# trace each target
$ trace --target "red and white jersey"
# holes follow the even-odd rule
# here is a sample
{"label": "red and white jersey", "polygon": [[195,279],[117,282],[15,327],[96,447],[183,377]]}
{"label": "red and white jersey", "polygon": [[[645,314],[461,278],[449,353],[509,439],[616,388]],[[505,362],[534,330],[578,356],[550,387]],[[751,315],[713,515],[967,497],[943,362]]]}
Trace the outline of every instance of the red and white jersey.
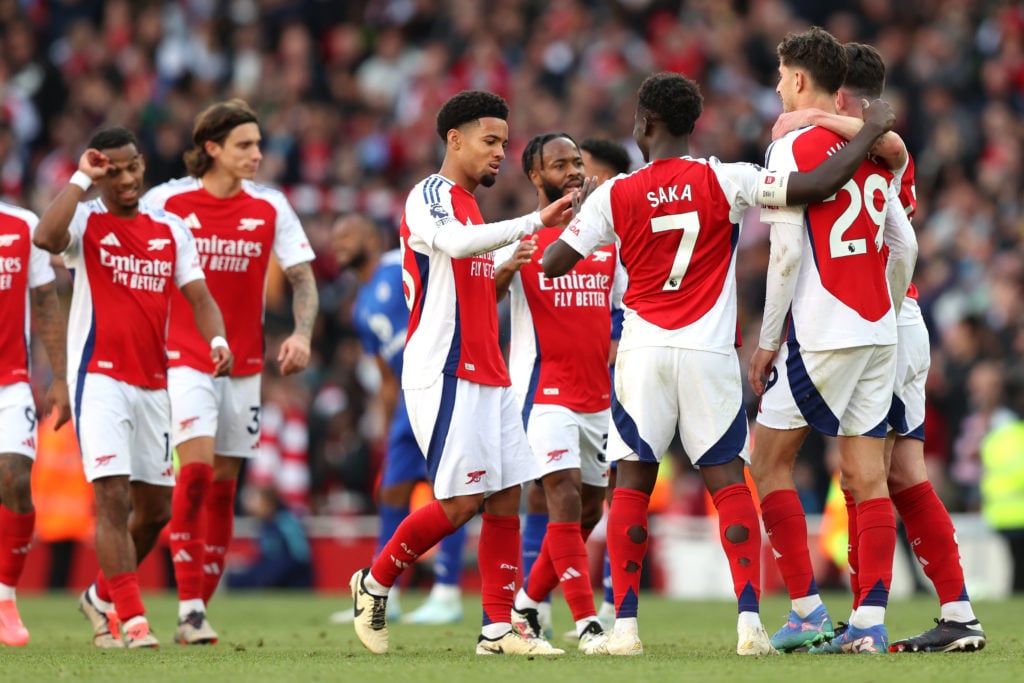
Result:
{"label": "red and white jersey", "polygon": [[682,157],[657,160],[628,175],[620,175],[600,185],[585,202],[580,213],[559,237],[580,254],[589,255],[602,245],[616,243],[628,282],[623,299],[624,319],[620,350],[649,346],[659,346],[711,350],[731,350],[737,342],[735,258],[743,211],[755,205],[759,186],[767,172],[750,163],[722,163],[716,159]]}
{"label": "red and white jersey", "polygon": [[86,372],[103,374],[128,384],[148,389],[166,389],[167,354],[166,342],[171,296],[176,288],[204,277],[192,236],[177,217],[161,211],[140,210],[134,218],[126,219],[111,215],[99,198],[78,205],[69,226],[70,241],[62,256],[71,272],[74,284],[68,326],[68,380]]}
{"label": "red and white jersey", "polygon": [[55,274],[50,264],[50,254],[32,245],[32,236],[39,219],[26,209],[0,202],[0,320],[4,321],[0,327],[0,386],[29,381],[30,345],[30,315],[29,290],[46,284],[55,280]]}
{"label": "red and white jersey", "polygon": [[[510,287],[511,332],[509,366],[512,382],[520,403],[526,406],[537,404],[559,405],[580,413],[593,413],[609,408],[611,387],[608,367],[611,333],[611,304],[621,298],[625,275],[617,278],[618,266],[617,249],[612,245],[604,246],[582,260],[566,275],[552,279],[544,276],[541,260],[544,251],[562,232],[562,228],[546,227],[535,233],[538,248],[532,261],[522,266],[513,278]],[[501,252],[510,256],[516,247],[514,243]]]}
{"label": "red and white jersey", "polygon": [[[761,218],[768,223],[785,223],[804,227],[803,252],[791,308],[790,339],[794,334],[806,350],[816,351],[896,343],[895,317],[886,276],[886,256],[883,252],[883,235],[893,173],[874,158],[863,161],[851,180],[828,200],[813,205],[762,209]],[[777,171],[810,171],[847,143],[837,135],[821,127],[812,126],[792,132],[773,143],[768,150],[766,164]]]}
{"label": "red and white jersey", "polygon": [[[192,232],[211,293],[218,304],[224,319],[227,340],[235,356],[233,377],[259,374],[263,370],[264,347],[263,327],[267,268],[272,251],[284,269],[313,260],[315,256],[296,214],[282,192],[244,180],[241,191],[230,198],[216,198],[204,189],[200,179],[187,177],[165,183],[150,190],[142,199],[148,207],[163,209],[181,218]],[[168,338],[168,356],[171,367],[186,366],[205,372],[213,371],[209,346],[197,329],[189,306],[180,292],[175,292],[172,300],[171,323]]]}
{"label": "red and white jersey", "polygon": [[[908,218],[912,220],[916,212],[917,204],[915,177],[915,164],[913,158],[908,152],[907,159],[907,163],[900,177],[900,187],[899,198]],[[908,287],[907,298],[916,302],[919,298],[919,293],[915,285],[912,281]]]}
{"label": "red and white jersey", "polygon": [[460,229],[471,230],[484,223],[474,195],[440,175],[434,174],[417,184],[408,196],[401,224],[401,242],[404,292],[410,312],[401,385],[405,389],[419,389],[429,387],[442,375],[454,376],[484,385],[510,386],[510,379],[499,347],[494,258],[493,252],[462,258],[453,258],[433,246],[436,233],[442,228],[451,229],[453,224],[461,225]]}

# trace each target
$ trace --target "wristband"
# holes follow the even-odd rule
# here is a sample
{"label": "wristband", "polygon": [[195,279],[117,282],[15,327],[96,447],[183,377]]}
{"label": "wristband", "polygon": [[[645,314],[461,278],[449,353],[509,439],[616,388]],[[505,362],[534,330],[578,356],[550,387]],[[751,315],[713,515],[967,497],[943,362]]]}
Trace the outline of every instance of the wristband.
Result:
{"label": "wristband", "polygon": [[76,170],[69,180],[69,184],[77,185],[83,192],[88,190],[94,182],[87,174],[79,170]]}
{"label": "wristband", "polygon": [[228,349],[229,347],[227,341],[224,337],[220,336],[216,336],[210,340],[210,344],[211,350],[218,348],[218,347]]}

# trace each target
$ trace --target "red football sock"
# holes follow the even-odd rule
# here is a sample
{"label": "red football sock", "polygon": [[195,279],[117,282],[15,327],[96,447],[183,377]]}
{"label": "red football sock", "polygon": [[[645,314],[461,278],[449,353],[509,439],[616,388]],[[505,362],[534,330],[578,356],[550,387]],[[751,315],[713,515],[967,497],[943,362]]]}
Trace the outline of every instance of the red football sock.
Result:
{"label": "red football sock", "polygon": [[435,500],[411,513],[400,524],[372,564],[371,571],[373,578],[388,588],[393,585],[403,571],[417,561],[419,557],[445,537],[457,530],[448,519],[439,501]]}
{"label": "red football sock", "polygon": [[15,513],[5,506],[0,505],[0,582],[11,587],[16,587],[21,576],[26,562],[28,550],[32,540],[36,514],[34,510],[23,514]]}
{"label": "red football sock", "polygon": [[137,616],[144,615],[145,609],[141,597],[138,581],[137,573],[133,571],[116,575],[109,579],[109,588],[118,617],[122,623]]}
{"label": "red football sock", "polygon": [[843,489],[848,521],[848,554],[849,576],[853,598],[852,606],[855,611],[860,603],[860,585],[859,574],[858,539],[857,505],[850,491]]}
{"label": "red football sock", "polygon": [[112,598],[110,588],[110,584],[101,570],[99,570],[94,582],[96,587],[96,594],[98,598],[106,602],[112,602]]}
{"label": "red football sock", "polygon": [[639,588],[642,564],[648,548],[648,509],[650,498],[648,494],[632,489],[616,488],[608,515],[607,530],[607,544],[611,569],[615,604],[617,617],[628,618],[637,616]]}
{"label": "red football sock", "polygon": [[548,523],[540,551],[532,566],[529,576],[525,577],[525,586],[526,594],[533,600],[539,602],[544,601],[551,592],[558,584],[558,574],[552,560],[550,541],[551,523]]}
{"label": "red football sock", "polygon": [[548,523],[545,544],[549,544],[549,550],[552,564],[558,577],[558,581],[575,622],[596,615],[589,571],[589,560],[579,523]]}
{"label": "red football sock", "polygon": [[892,499],[906,529],[906,534],[915,555],[925,573],[934,585],[941,604],[967,599],[964,576],[954,528],[948,512],[928,480],[893,495]]}
{"label": "red football sock", "polygon": [[806,516],[795,490],[782,489],[770,493],[761,500],[762,518],[776,557],[777,564],[791,599],[795,599],[818,594],[818,590],[813,573],[808,546]]}
{"label": "red football sock", "polygon": [[758,612],[760,593],[760,572],[761,526],[749,487],[745,484],[735,484],[720,489],[712,498],[718,512],[720,540],[728,559],[740,611]]}
{"label": "red football sock", "polygon": [[218,585],[224,569],[226,557],[233,534],[234,508],[237,480],[231,479],[220,481],[214,481],[211,485],[205,503],[206,532],[203,565],[204,572],[202,590],[202,600],[208,605]]}
{"label": "red football sock", "polygon": [[891,584],[893,559],[896,539],[896,524],[891,500],[887,497],[867,500],[857,505],[858,531],[858,554],[860,566],[860,605],[886,607]]}
{"label": "red football sock", "polygon": [[204,575],[203,570],[206,530],[205,504],[213,479],[213,466],[203,463],[191,463],[180,469],[172,496],[172,515],[169,524],[170,547],[176,580],[179,600],[202,599]]}
{"label": "red football sock", "polygon": [[500,516],[483,513],[478,549],[479,570],[481,577],[481,596],[483,611],[483,624],[509,623],[515,595],[521,550],[520,525],[519,516]]}

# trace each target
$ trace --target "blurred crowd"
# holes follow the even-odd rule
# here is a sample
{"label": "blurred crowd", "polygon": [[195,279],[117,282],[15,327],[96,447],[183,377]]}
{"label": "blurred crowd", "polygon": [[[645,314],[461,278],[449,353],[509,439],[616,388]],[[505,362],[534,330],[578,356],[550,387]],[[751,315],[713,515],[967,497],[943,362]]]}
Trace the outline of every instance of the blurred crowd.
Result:
{"label": "blurred crowd", "polygon": [[[286,190],[314,246],[322,306],[310,371],[282,379],[273,360],[282,334],[290,331],[289,297],[283,277],[272,277],[268,289],[268,373],[264,380],[264,455],[249,468],[248,482],[278,488],[282,500],[299,514],[372,512],[372,490],[382,455],[382,414],[374,399],[378,376],[364,357],[349,318],[356,280],[337,269],[329,243],[333,218],[350,210],[369,213],[395,241],[406,192],[438,167],[443,149],[434,129],[436,111],[449,96],[465,88],[488,89],[511,103],[509,154],[495,187],[477,192],[484,217],[494,221],[530,211],[537,205],[534,190],[518,168],[522,149],[533,134],[556,131],[621,140],[641,163],[630,137],[636,87],[651,71],[678,70],[700,82],[706,106],[692,139],[693,155],[760,163],[781,107],[776,91],[776,45],[787,32],[821,24],[842,41],[856,40],[877,46],[890,68],[886,95],[898,113],[897,129],[916,158],[920,255],[915,279],[933,343],[926,450],[935,487],[953,511],[979,509],[982,437],[1024,413],[1024,356],[1022,114],[1024,107],[1024,2],[949,0],[790,0],[176,0],[0,0],[0,195],[39,212],[66,183],[91,132],[105,124],[125,124],[137,132],[143,144],[150,186],[182,175],[194,117],[210,101],[238,95],[260,113],[265,155],[257,180]],[[744,362],[756,344],[768,251],[766,227],[749,211],[737,261]],[[810,440],[800,460],[798,478],[809,513],[823,506],[833,445]],[[670,504],[686,510],[700,490],[680,467]]]}

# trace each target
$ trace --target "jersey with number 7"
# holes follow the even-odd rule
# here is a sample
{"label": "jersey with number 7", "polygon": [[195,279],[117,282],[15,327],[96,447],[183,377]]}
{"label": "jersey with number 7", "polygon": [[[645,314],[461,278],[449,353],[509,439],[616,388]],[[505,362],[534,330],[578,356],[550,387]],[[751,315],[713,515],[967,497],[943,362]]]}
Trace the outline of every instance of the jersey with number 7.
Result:
{"label": "jersey with number 7", "polygon": [[581,211],[559,238],[585,257],[604,244],[616,243],[629,281],[623,298],[624,318],[620,351],[651,345],[706,350],[728,348],[737,344],[735,258],[743,211],[757,204],[759,183],[772,183],[772,173],[750,163],[722,163],[715,159],[682,157],[656,160],[628,175],[618,176],[597,188],[584,204]]}

